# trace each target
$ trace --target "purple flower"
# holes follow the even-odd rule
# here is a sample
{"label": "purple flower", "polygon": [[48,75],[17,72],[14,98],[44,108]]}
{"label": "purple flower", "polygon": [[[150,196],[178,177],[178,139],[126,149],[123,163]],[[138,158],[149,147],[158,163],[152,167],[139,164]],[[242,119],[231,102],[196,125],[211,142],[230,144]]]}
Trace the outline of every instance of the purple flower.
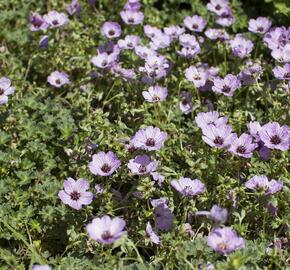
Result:
{"label": "purple flower", "polygon": [[68,205],[72,208],[78,210],[82,209],[82,205],[90,205],[93,199],[93,193],[87,191],[89,188],[89,182],[84,179],[79,179],[76,181],[72,178],[68,178],[68,179],[64,181],[64,190],[59,191],[58,196],[61,200],[63,203]]}
{"label": "purple flower", "polygon": [[213,205],[210,211],[210,216],[212,220],[218,223],[222,223],[222,224],[226,223],[228,215],[228,213],[227,209],[219,207],[218,205]]}
{"label": "purple flower", "polygon": [[168,198],[164,197],[157,199],[151,199],[150,201],[151,205],[155,208],[159,206],[159,205],[163,205],[165,207],[169,207],[167,206],[168,200]]}
{"label": "purple flower", "polygon": [[0,105],[2,104],[6,104],[8,101],[8,95],[10,95],[14,93],[15,92],[15,88],[11,86],[11,80],[5,77],[1,77],[0,80]]}
{"label": "purple flower", "polygon": [[284,48],[286,44],[288,44],[290,41],[290,34],[289,27],[287,30],[287,28],[283,26],[284,27],[276,27],[272,28],[264,35],[263,40],[266,44],[271,50],[280,49]]}
{"label": "purple flower", "polygon": [[210,28],[205,31],[206,38],[207,37],[212,40],[218,40],[216,39],[223,41],[229,40],[229,35],[224,30],[215,28]]}
{"label": "purple flower", "polygon": [[228,213],[227,209],[219,207],[218,205],[213,205],[210,211],[199,211],[194,214],[198,216],[201,215],[205,215],[210,217],[215,223],[219,223],[223,224],[226,223],[227,219]]}
{"label": "purple flower", "polygon": [[238,78],[234,75],[230,74],[227,74],[224,78],[224,79],[218,77],[214,79],[214,85],[211,89],[215,92],[224,94],[226,96],[233,96],[235,91],[239,88],[241,87],[241,83]]}
{"label": "purple flower", "polygon": [[170,64],[168,60],[163,56],[155,54],[150,54],[145,60],[145,66],[138,69],[142,72],[145,72],[147,76],[141,79],[146,83],[151,84],[156,80],[161,78],[166,77],[170,70]]}
{"label": "purple flower", "polygon": [[259,122],[255,121],[252,121],[247,124],[247,125],[249,132],[254,139],[257,144],[258,142],[258,147],[257,149],[262,159],[267,160],[269,159],[270,154],[271,150],[267,147],[264,144],[261,140],[260,137],[259,133],[262,127],[261,126]]}
{"label": "purple flower", "polygon": [[86,228],[90,238],[104,244],[110,244],[116,241],[117,240],[127,232],[123,230],[126,224],[125,221],[121,218],[117,217],[113,218],[111,218],[107,215],[104,216],[100,218],[94,218],[91,223],[86,226]]}
{"label": "purple flower", "polygon": [[210,111],[210,112],[203,113],[205,112],[198,113],[196,117],[195,118],[195,122],[196,122],[198,127],[202,129],[203,129],[206,127],[214,126],[218,127],[222,125],[226,125],[228,120],[228,118],[226,117],[220,117],[218,112],[216,111]]}
{"label": "purple flower", "polygon": [[233,141],[236,136],[233,132],[232,134],[232,129],[230,126],[226,125],[221,125],[217,127],[212,125],[211,126],[207,126],[202,129],[203,134],[202,139],[209,145],[213,147],[220,148],[228,147]]}
{"label": "purple flower", "polygon": [[290,43],[286,45],[283,48],[275,49],[271,52],[271,56],[276,60],[279,62],[285,63],[286,62],[290,62]]}
{"label": "purple flower", "polygon": [[245,58],[243,57],[249,56],[253,49],[254,45],[252,41],[245,38],[240,34],[237,34],[234,39],[231,40],[230,43],[231,48],[234,55],[240,58]]}
{"label": "purple flower", "polygon": [[149,221],[146,226],[146,234],[149,238],[151,242],[157,245],[160,245],[161,243],[161,241],[159,237],[154,230],[153,230],[151,225]]}
{"label": "purple flower", "polygon": [[188,59],[192,59],[200,52],[200,48],[198,43],[197,42],[197,46],[193,48],[188,47],[184,47],[182,48],[178,51],[177,52],[178,55],[184,58]]}
{"label": "purple flower", "polygon": [[240,80],[243,85],[250,85],[255,84],[257,80],[258,80],[262,73],[262,69],[261,65],[250,60],[251,61],[247,61],[246,66],[238,75],[238,79]]}
{"label": "purple flower", "polygon": [[187,80],[192,82],[197,88],[202,87],[206,84],[207,80],[208,80],[209,74],[208,72],[198,68],[194,66],[191,66],[185,70],[185,76]]}
{"label": "purple flower", "polygon": [[154,180],[155,181],[157,182],[160,187],[164,181],[165,177],[158,172],[152,172],[150,173]]}
{"label": "purple flower", "polygon": [[46,23],[46,22],[42,16],[37,13],[33,12],[32,12],[29,18],[30,26],[30,31],[34,31],[33,32],[41,30],[46,30],[48,27],[48,23]]}
{"label": "purple flower", "polygon": [[39,45],[38,43],[39,49],[47,49],[48,47],[49,39],[48,35],[44,35],[44,37],[43,35],[39,41]]}
{"label": "purple flower", "polygon": [[115,74],[121,77],[126,81],[134,81],[136,78],[137,77],[135,71],[132,69],[126,69],[122,67],[121,66],[120,64],[116,64],[112,66],[111,71]]}
{"label": "purple flower", "polygon": [[139,0],[128,0],[125,5],[124,8],[126,10],[136,11],[140,10],[141,6],[141,4]]}
{"label": "purple flower", "polygon": [[118,54],[114,53],[109,54],[105,52],[101,53],[100,53],[96,56],[92,57],[91,62],[96,66],[100,68],[105,68],[112,67],[118,59]]}
{"label": "purple flower", "polygon": [[158,35],[151,39],[150,46],[152,49],[156,50],[166,48],[170,46],[172,40],[171,37],[163,33],[159,34],[161,35]]}
{"label": "purple flower", "polygon": [[172,228],[173,224],[174,216],[173,214],[166,204],[161,204],[163,203],[159,204],[154,208],[155,222],[155,224],[157,228],[163,231],[168,231]]}
{"label": "purple flower", "polygon": [[145,46],[140,46],[140,45],[135,47],[135,52],[139,57],[143,59],[148,59],[146,58],[150,55],[156,54],[154,50],[151,48],[149,48]]}
{"label": "purple flower", "polygon": [[106,153],[101,151],[96,154],[92,155],[92,160],[89,164],[89,170],[90,170],[92,174],[102,176],[107,176],[111,175],[120,167],[121,163],[120,161],[115,154],[111,151],[110,151]]}
{"label": "purple flower", "polygon": [[250,121],[247,125],[249,131],[252,137],[254,137],[254,138],[256,142],[260,141],[260,138],[259,133],[262,127],[261,126],[259,122],[255,121]]}
{"label": "purple flower", "polygon": [[230,147],[229,150],[232,153],[245,158],[251,158],[253,154],[254,149],[256,149],[258,145],[255,143],[253,143],[253,139],[252,136],[245,133],[243,133],[239,138],[237,137],[235,138]]}
{"label": "purple flower", "polygon": [[178,55],[179,55],[186,58],[192,58],[200,52],[200,46],[195,36],[187,34],[183,34],[179,36],[179,42],[181,46],[183,46],[184,47],[180,49],[182,50],[177,51]]}
{"label": "purple flower", "polygon": [[183,34],[179,36],[179,44],[184,47],[190,48],[194,48],[198,45],[197,44],[199,45],[197,40],[195,36],[193,35],[187,34]]}
{"label": "purple flower", "polygon": [[69,22],[69,20],[66,14],[64,13],[60,13],[56,11],[50,11],[49,13],[43,16],[43,17],[47,24],[52,28],[57,28],[63,26]]}
{"label": "purple flower", "polygon": [[159,128],[151,126],[148,126],[148,127],[144,129],[140,129],[134,136],[132,139],[132,143],[137,146],[136,147],[151,151],[154,150],[158,150],[163,146],[165,139],[166,141],[167,136],[166,132],[162,132]]}
{"label": "purple flower", "polygon": [[[147,72],[157,70],[156,72],[158,75],[158,70],[161,69],[165,71],[167,70],[165,69],[169,68],[169,65],[167,60],[164,56],[155,54],[151,54],[145,59],[146,61],[145,65],[145,69]],[[157,75],[152,76],[153,77]]]}
{"label": "purple flower", "polygon": [[248,30],[254,33],[263,34],[267,32],[270,28],[272,24],[271,20],[265,17],[259,17],[256,19],[250,19],[249,24]]}
{"label": "purple flower", "polygon": [[108,42],[103,45],[98,46],[97,49],[97,53],[101,54],[102,53],[107,53],[109,55],[115,55],[116,58],[120,53],[121,51],[118,45],[117,45],[112,41],[110,41]]}
{"label": "purple flower", "polygon": [[133,35],[128,35],[124,38],[126,39],[122,39],[118,41],[118,45],[120,49],[134,49],[138,44],[139,46],[140,40],[141,40],[139,36]]}
{"label": "purple flower", "polygon": [[32,266],[32,270],[51,270],[52,268],[48,265],[40,265],[36,264]]}
{"label": "purple flower", "polygon": [[277,79],[290,81],[290,64],[288,63],[286,63],[283,67],[279,66],[276,66],[273,70],[274,75]]}
{"label": "purple flower", "polygon": [[120,15],[125,24],[137,25],[142,23],[144,19],[144,15],[143,13],[139,11],[124,10],[120,12]]}
{"label": "purple flower", "polygon": [[117,22],[113,22],[110,21],[106,22],[102,25],[101,30],[102,35],[108,38],[113,39],[111,38],[116,38],[120,36],[122,32],[121,27]]}
{"label": "purple flower", "polygon": [[177,38],[185,32],[185,29],[182,27],[175,25],[171,25],[173,26],[165,27],[164,29],[164,33],[169,36],[173,39]]}
{"label": "purple flower", "polygon": [[167,88],[166,87],[162,87],[158,85],[153,86],[149,87],[148,91],[143,91],[142,94],[144,98],[146,101],[155,103],[157,102],[164,101],[166,98],[168,94]]}
{"label": "purple flower", "polygon": [[[207,79],[204,85],[200,87],[198,87],[198,90],[203,92],[212,90],[213,85],[213,80],[217,77],[218,77],[219,68],[213,67],[209,67],[208,64],[204,63],[199,63],[197,67],[200,73],[203,73],[207,75]],[[210,110],[212,110],[211,108]]]}
{"label": "purple flower", "polygon": [[271,122],[262,126],[262,127],[259,133],[261,139],[265,145],[267,147],[271,149],[277,149],[283,151],[287,151],[289,147],[290,143],[290,131],[288,126],[286,125],[280,126],[279,123],[275,122]]}
{"label": "purple flower", "polygon": [[67,11],[70,15],[74,15],[80,13],[81,11],[81,7],[78,0],[72,0],[72,2],[68,5],[66,9]]}
{"label": "purple flower", "polygon": [[212,12],[217,13],[215,14],[220,15],[223,9],[224,10],[225,8],[229,8],[229,4],[228,0],[210,0],[210,1],[207,5],[207,9]]}
{"label": "purple flower", "polygon": [[185,26],[186,27],[190,30],[196,32],[202,32],[204,29],[207,23],[205,19],[203,17],[196,15],[195,15],[191,17],[190,16],[186,16],[183,22]]}
{"label": "purple flower", "polygon": [[190,92],[186,91],[182,91],[180,94],[181,98],[181,101],[179,103],[179,107],[183,114],[189,114],[193,109],[192,94]]}
{"label": "purple flower", "polygon": [[153,161],[146,155],[137,155],[134,159],[130,159],[128,165],[127,165],[131,172],[131,173],[139,175],[145,175],[150,173],[156,170],[157,166],[157,161],[153,160]]}
{"label": "purple flower", "polygon": [[144,33],[147,37],[151,39],[155,38],[155,37],[163,34],[161,29],[158,28],[150,25],[145,25],[144,28]]}
{"label": "purple flower", "polygon": [[209,246],[215,251],[224,255],[226,255],[238,249],[244,248],[245,244],[243,238],[238,236],[236,232],[236,231],[231,228],[227,227],[223,227],[225,228],[217,228],[212,231],[208,236],[207,241],[208,246]]}
{"label": "purple flower", "polygon": [[275,180],[273,180],[269,181],[266,175],[259,175],[253,177],[245,183],[245,186],[250,189],[254,190],[258,192],[264,193],[266,195],[271,195],[276,193],[283,189],[283,182]]}
{"label": "purple flower", "polygon": [[70,81],[68,76],[69,75],[62,71],[54,71],[48,76],[47,80],[49,84],[57,88],[59,88],[66,84],[69,84],[70,82]]}
{"label": "purple flower", "polygon": [[219,15],[216,20],[216,23],[225,27],[227,27],[233,24],[234,20],[234,18],[231,9],[227,7],[226,7],[222,9]]}
{"label": "purple flower", "polygon": [[186,196],[196,196],[200,194],[205,192],[205,185],[199,180],[198,179],[192,180],[189,178],[182,177],[178,180],[175,180],[171,181],[171,183],[172,187],[183,195]]}

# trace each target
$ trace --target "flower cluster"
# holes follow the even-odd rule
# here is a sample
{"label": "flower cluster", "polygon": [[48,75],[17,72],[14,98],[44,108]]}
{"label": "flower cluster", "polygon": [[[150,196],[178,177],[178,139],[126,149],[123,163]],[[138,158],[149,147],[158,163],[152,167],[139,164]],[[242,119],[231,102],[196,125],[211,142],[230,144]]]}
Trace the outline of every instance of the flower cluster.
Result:
{"label": "flower cluster", "polygon": [[[0,133],[1,171],[0,219],[3,267],[39,270],[62,269],[94,269],[97,264],[107,269],[127,269],[150,266],[159,269],[253,269],[286,266],[285,243],[287,223],[284,217],[289,208],[286,200],[290,138],[289,119],[290,53],[290,27],[273,25],[282,18],[251,17],[246,13],[249,1],[210,0],[202,6],[202,1],[150,1],[130,0],[120,1],[72,0],[65,4],[55,0],[28,11],[27,31],[19,31],[22,21],[21,13],[16,12],[17,35],[3,32],[0,49],[1,57],[0,98],[1,129]],[[9,29],[11,14],[4,11],[3,20]],[[267,1],[267,6],[282,6],[274,1]],[[275,247],[274,253],[267,244]],[[179,10],[174,14],[173,6]],[[25,5],[25,11],[32,5]]]}

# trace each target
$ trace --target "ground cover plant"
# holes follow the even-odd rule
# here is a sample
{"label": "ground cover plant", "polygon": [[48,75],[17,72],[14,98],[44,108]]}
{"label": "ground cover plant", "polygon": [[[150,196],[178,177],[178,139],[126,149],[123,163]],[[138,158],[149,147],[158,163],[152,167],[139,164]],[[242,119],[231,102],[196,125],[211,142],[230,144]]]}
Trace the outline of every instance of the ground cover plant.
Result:
{"label": "ground cover plant", "polygon": [[289,6],[286,1],[170,0],[166,1],[138,0],[116,1],[112,0],[34,1],[0,1],[1,14],[0,47],[0,175],[0,269],[143,269],[286,269],[289,264],[289,147],[290,141],[289,120],[290,50]]}

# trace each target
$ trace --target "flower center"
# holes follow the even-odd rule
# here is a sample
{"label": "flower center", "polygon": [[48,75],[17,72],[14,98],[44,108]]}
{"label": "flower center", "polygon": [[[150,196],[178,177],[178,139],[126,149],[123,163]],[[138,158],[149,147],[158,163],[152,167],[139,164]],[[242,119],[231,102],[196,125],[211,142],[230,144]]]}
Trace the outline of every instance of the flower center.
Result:
{"label": "flower center", "polygon": [[109,30],[109,32],[108,32],[110,36],[112,36],[116,33],[115,32],[114,30]]}
{"label": "flower center", "polygon": [[56,79],[55,83],[59,85],[60,83],[61,85],[61,80],[60,79]]}
{"label": "flower center", "polygon": [[70,195],[71,199],[77,201],[80,197],[80,193],[76,191],[73,191]]}
{"label": "flower center", "polygon": [[227,243],[226,245],[223,241],[222,243],[218,244],[218,248],[221,250],[223,250],[223,251],[227,249]]}
{"label": "flower center", "polygon": [[58,25],[58,20],[53,20],[52,23],[54,25]]}
{"label": "flower center", "polygon": [[112,238],[112,236],[109,231],[104,231],[101,236],[103,240],[107,240],[111,238]]}
{"label": "flower center", "polygon": [[152,99],[154,100],[152,101],[160,101],[160,97],[156,95],[154,95]]}
{"label": "flower center", "polygon": [[218,145],[222,145],[224,141],[220,136],[217,136],[214,140],[213,142]]}
{"label": "flower center", "polygon": [[186,106],[189,102],[188,101],[185,97],[181,102],[182,102],[182,105]]}
{"label": "flower center", "polygon": [[201,77],[197,74],[196,73],[193,77],[194,80],[201,80]]}
{"label": "flower center", "polygon": [[36,27],[41,27],[42,23],[43,23],[42,20],[35,18],[34,18],[31,23]]}
{"label": "flower center", "polygon": [[238,153],[244,154],[246,152],[246,148],[243,146],[238,146],[236,150]]}
{"label": "flower center", "polygon": [[257,28],[258,33],[259,32],[263,32],[264,30],[265,29],[261,26]]}
{"label": "flower center", "polygon": [[146,146],[152,147],[155,146],[155,140],[152,138],[148,138],[146,142]]}
{"label": "flower center", "polygon": [[130,23],[134,23],[134,19],[133,18],[129,18],[128,21]]}
{"label": "flower center", "polygon": [[130,48],[134,47],[133,46],[133,43],[131,42],[130,42],[126,45]]}
{"label": "flower center", "polygon": [[104,166],[101,167],[101,170],[105,173],[106,173],[110,172],[111,168],[111,166],[110,166],[106,163],[102,165]]}
{"label": "flower center", "polygon": [[192,27],[194,29],[198,29],[198,25],[197,24],[193,24]]}
{"label": "flower center", "polygon": [[221,8],[221,7],[218,3],[215,8],[216,10],[220,10]]}
{"label": "flower center", "polygon": [[277,135],[273,135],[275,136],[271,137],[270,142],[275,145],[277,145],[281,143],[281,140],[279,136]]}
{"label": "flower center", "polygon": [[147,169],[145,165],[140,165],[139,170],[138,169],[139,173],[146,173]]}
{"label": "flower center", "polygon": [[108,63],[105,59],[101,64],[102,66],[106,66]]}
{"label": "flower center", "polygon": [[0,95],[3,95],[5,91],[3,90],[5,89],[0,88]]}
{"label": "flower center", "polygon": [[231,89],[230,87],[225,85],[224,87],[223,85],[222,92],[227,93],[229,93]]}

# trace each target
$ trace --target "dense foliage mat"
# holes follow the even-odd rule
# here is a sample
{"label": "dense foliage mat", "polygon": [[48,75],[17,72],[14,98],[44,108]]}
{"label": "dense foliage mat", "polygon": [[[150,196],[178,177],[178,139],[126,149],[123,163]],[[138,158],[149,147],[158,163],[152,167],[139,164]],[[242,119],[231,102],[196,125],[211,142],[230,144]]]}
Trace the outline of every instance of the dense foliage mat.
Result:
{"label": "dense foliage mat", "polygon": [[289,26],[290,9],[288,1],[188,0],[127,0],[72,1],[0,0],[0,123],[0,269],[229,269],[287,269],[289,206],[289,126],[290,30]]}

